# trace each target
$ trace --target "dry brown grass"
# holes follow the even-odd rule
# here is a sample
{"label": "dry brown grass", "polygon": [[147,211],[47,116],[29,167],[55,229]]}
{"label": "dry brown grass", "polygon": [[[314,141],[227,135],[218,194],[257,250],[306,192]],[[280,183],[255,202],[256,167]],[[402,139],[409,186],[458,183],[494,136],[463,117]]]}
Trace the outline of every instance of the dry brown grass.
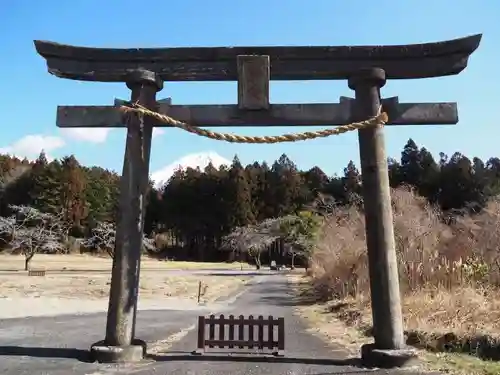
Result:
{"label": "dry brown grass", "polygon": [[[297,308],[297,312],[309,325],[309,332],[318,336],[325,340],[342,346],[349,353],[355,357],[359,356],[359,350],[361,345],[369,343],[374,339],[366,332],[370,327],[371,319],[368,301],[362,298],[345,298],[341,300],[334,300],[324,303],[302,304]],[[482,360],[474,356],[458,353],[435,352],[417,348],[420,361],[420,371],[441,371],[448,374],[459,375],[500,375],[500,362]],[[310,278],[294,275],[290,277],[296,289],[297,294],[310,293]],[[407,305],[403,313],[408,314]],[[434,347],[441,343],[435,342]],[[306,296],[302,295],[301,301]]]}
{"label": "dry brown grass", "polygon": [[[499,274],[500,224],[500,201],[494,199],[480,215],[462,218],[450,225],[444,224],[440,212],[428,204],[425,199],[414,195],[410,189],[398,189],[392,191],[395,232],[402,295],[404,322],[407,330],[424,333],[428,340],[440,341],[443,335],[451,332],[457,337],[473,337],[477,335],[489,335],[500,338],[500,278]],[[371,324],[369,285],[363,214],[353,208],[339,211],[325,225],[318,248],[313,258],[308,280],[308,291],[325,304],[303,308],[301,313],[323,325],[323,331],[328,331],[327,326],[337,326],[329,336],[338,338],[342,326],[356,328],[361,335],[349,341],[355,341],[357,346]],[[441,343],[437,342],[429,346],[438,351]]]}
{"label": "dry brown grass", "polygon": [[[79,299],[92,300],[107,299],[109,295],[110,281],[110,274],[86,273],[76,273],[63,274],[48,274],[44,277],[30,277],[25,274],[20,275],[0,274],[0,298],[33,297],[54,297],[66,299]],[[140,299],[167,298],[179,298],[196,300],[200,280],[203,286],[202,290],[206,291],[203,296],[203,301],[211,302],[219,297],[230,294],[242,285],[248,279],[244,277],[230,277],[195,275],[167,275],[151,271],[141,272],[140,289]]]}
{"label": "dry brown grass", "polygon": [[[32,269],[45,269],[48,273],[43,277],[29,277],[26,272],[17,270],[22,269],[25,259],[21,256],[6,255],[0,256],[0,298],[35,297],[55,297],[65,299],[74,299],[97,300],[108,299],[111,275],[111,259],[104,257],[97,257],[82,255],[36,255],[32,263]],[[239,268],[239,264],[235,265],[179,262],[161,262],[147,258],[142,260],[141,268],[140,295],[141,299],[171,298],[181,298],[191,300],[196,300],[200,281],[202,282],[204,294],[202,301],[211,302],[220,297],[230,294],[244,284],[248,279],[247,277],[233,276],[184,275],[167,272],[172,269],[229,268]]]}
{"label": "dry brown grass", "polygon": [[[112,265],[112,259],[106,255],[97,256],[81,254],[77,255],[71,254],[36,254],[29,266],[34,269],[42,269],[54,271],[69,270],[80,270],[84,271],[95,270],[110,270]],[[180,269],[186,270],[205,269],[249,269],[251,265],[236,262],[230,263],[192,262],[176,261],[160,261],[147,256],[142,256],[141,261],[141,270],[157,270]],[[0,254],[0,271],[7,271],[24,270],[24,258],[22,255]]]}

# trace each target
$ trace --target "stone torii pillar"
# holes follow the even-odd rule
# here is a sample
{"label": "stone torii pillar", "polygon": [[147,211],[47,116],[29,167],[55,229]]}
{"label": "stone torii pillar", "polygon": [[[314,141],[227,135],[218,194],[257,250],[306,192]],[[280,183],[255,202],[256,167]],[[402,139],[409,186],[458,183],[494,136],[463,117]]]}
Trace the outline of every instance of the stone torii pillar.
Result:
{"label": "stone torii pillar", "polygon": [[[146,195],[148,187],[150,157],[153,123],[149,117],[130,112],[127,121],[127,133],[123,169],[120,183],[119,214],[116,230],[116,243],[113,261],[112,273],[105,341],[94,344],[92,350],[99,360],[103,356],[111,356],[110,361],[117,355],[122,359],[141,359],[145,353],[146,344],[135,338],[135,327],[139,282],[141,253],[146,201]],[[142,70],[137,70],[130,73],[126,82],[127,86],[131,91],[131,101],[140,103],[150,109],[156,109],[156,92],[163,88],[163,81],[153,72]]]}
{"label": "stone torii pillar", "polygon": [[[405,343],[400,296],[399,279],[390,191],[388,168],[383,127],[372,127],[358,130],[366,235],[371,295],[374,343],[362,346],[362,357],[365,363],[379,367],[398,366],[409,363],[416,356],[414,350],[408,350]],[[355,91],[356,98],[341,97],[340,102],[348,107],[354,121],[376,115],[382,105],[382,110],[388,114],[389,120],[394,119],[398,125],[418,125],[453,124],[458,123],[457,103],[399,103],[398,96],[381,100],[380,89],[386,84],[386,75],[384,70],[379,68],[362,69],[348,79],[348,86]]]}
{"label": "stone torii pillar", "polygon": [[[380,89],[388,79],[417,79],[458,74],[466,68],[469,56],[480,46],[481,35],[435,43],[394,46],[180,48],[152,49],[112,49],[77,47],[35,40],[36,51],[46,59],[49,72],[61,78],[89,81],[112,82],[125,82],[132,91],[132,101],[139,101],[143,106],[191,125],[209,127],[238,126],[300,126],[341,125],[371,117],[376,114],[381,103],[390,120],[386,125],[456,124],[458,120],[456,103],[399,103],[398,98],[380,99]],[[148,117],[122,112],[118,107],[124,102],[117,100],[115,106],[58,106],[57,125],[61,127],[127,127],[127,141],[121,185],[120,210],[105,340],[93,346],[92,351],[99,361],[139,360],[145,354],[145,343],[135,338],[135,316],[139,278],[140,252],[144,213],[144,200],[147,184],[152,126],[165,126]],[[386,156],[383,128],[367,128],[359,131],[359,140],[365,209],[366,229],[375,342],[362,348],[362,359],[369,364],[380,367],[403,364],[413,357],[413,353],[405,348]],[[269,104],[269,80],[346,80],[355,93],[355,99],[342,97],[338,103],[294,104]],[[162,87],[162,81],[232,81],[238,81],[238,105],[173,105],[167,100],[155,102],[155,95]]]}

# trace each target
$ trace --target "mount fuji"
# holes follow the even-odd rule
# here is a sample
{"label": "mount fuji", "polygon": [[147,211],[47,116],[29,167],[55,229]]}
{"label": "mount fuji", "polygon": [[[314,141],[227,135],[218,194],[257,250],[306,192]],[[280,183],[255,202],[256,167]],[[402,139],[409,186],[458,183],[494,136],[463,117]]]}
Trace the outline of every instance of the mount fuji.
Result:
{"label": "mount fuji", "polygon": [[194,169],[198,167],[203,171],[209,164],[211,162],[214,167],[218,168],[223,165],[231,165],[232,162],[213,151],[189,154],[160,169],[155,171],[151,174],[151,178],[154,182],[155,188],[161,188],[170,178],[174,174],[176,170],[180,169],[184,170],[188,168],[192,168]]}

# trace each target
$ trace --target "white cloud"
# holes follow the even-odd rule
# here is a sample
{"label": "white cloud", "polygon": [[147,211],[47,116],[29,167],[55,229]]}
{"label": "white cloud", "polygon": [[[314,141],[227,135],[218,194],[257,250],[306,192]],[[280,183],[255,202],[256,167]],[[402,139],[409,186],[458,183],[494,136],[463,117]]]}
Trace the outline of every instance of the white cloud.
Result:
{"label": "white cloud", "polygon": [[80,141],[84,141],[94,143],[101,143],[105,142],[109,133],[113,129],[109,128],[62,128],[61,131],[63,135],[71,139]]}
{"label": "white cloud", "polygon": [[65,142],[63,138],[55,136],[48,136],[38,134],[28,135],[5,147],[0,147],[0,154],[9,154],[21,158],[27,157],[30,161],[37,158],[42,150],[46,153],[48,159],[51,160],[52,158],[50,155],[51,152],[64,146]]}
{"label": "white cloud", "polygon": [[189,154],[177,160],[170,164],[155,171],[151,175],[151,179],[155,182],[155,186],[158,188],[164,185],[174,173],[177,169],[186,169],[189,167],[194,168],[199,167],[202,171],[211,162],[215,168],[219,168],[222,165],[230,165],[231,161],[212,151],[190,154]]}
{"label": "white cloud", "polygon": [[[73,140],[89,142],[98,144],[99,143],[103,143],[106,141],[109,134],[112,128],[62,128],[61,131],[64,136]],[[165,133],[163,129],[155,127],[153,131],[152,137],[154,138],[161,135]]]}
{"label": "white cloud", "polygon": [[152,138],[153,138],[163,135],[165,132],[165,130],[161,128],[157,127],[154,127],[153,129]]}

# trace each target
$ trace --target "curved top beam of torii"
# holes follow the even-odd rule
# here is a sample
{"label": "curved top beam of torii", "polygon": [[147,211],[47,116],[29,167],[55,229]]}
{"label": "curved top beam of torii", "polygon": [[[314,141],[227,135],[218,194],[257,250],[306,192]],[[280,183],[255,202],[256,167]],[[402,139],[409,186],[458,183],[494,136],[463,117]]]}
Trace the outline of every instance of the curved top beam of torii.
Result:
{"label": "curved top beam of torii", "polygon": [[270,75],[271,80],[320,80],[347,79],[355,72],[365,68],[375,67],[385,69],[387,79],[416,79],[457,74],[466,68],[469,56],[478,48],[483,34],[478,34],[463,38],[433,43],[378,46],[359,46],[245,47],[134,48],[126,49],[79,47],[38,40],[34,41],[37,52],[47,60],[48,71],[58,77],[86,81],[125,82],[131,70],[144,69],[156,72],[165,81],[237,81],[237,55],[269,55],[271,64]]}

